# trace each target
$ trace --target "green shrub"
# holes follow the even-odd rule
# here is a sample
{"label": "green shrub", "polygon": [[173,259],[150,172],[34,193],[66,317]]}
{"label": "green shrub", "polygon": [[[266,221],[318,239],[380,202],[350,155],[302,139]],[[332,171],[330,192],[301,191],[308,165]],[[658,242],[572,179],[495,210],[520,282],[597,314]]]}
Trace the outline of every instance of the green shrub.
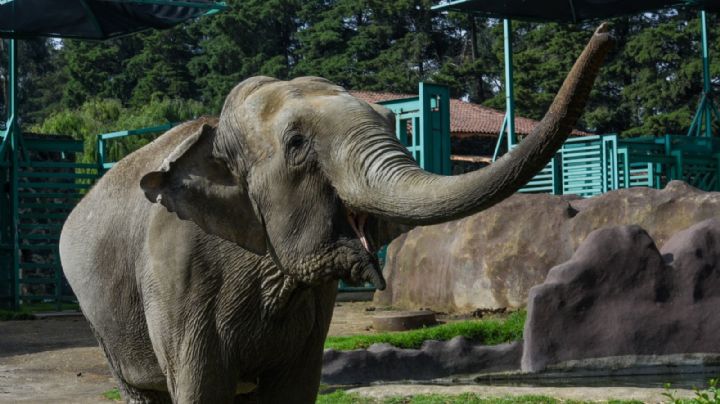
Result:
{"label": "green shrub", "polygon": [[688,399],[683,399],[675,397],[675,392],[670,390],[671,386],[669,383],[665,385],[665,391],[662,395],[668,398],[670,403],[677,404],[720,404],[720,389],[718,385],[718,379],[710,379],[708,383],[708,388],[704,390],[701,390],[697,388],[694,389],[695,393],[695,397]]}
{"label": "green shrub", "polygon": [[[210,112],[202,103],[192,100],[171,99],[165,98],[153,98],[150,103],[138,108],[126,108],[118,99],[96,99],[85,102],[82,106],[74,110],[64,110],[52,114],[41,123],[30,128],[31,132],[45,134],[68,135],[78,140],[84,140],[85,151],[80,160],[86,163],[97,162],[97,134],[126,130],[137,129],[171,123],[177,123],[193,119]],[[116,161],[153,140],[160,134],[135,136],[109,141],[108,156],[111,161]]]}

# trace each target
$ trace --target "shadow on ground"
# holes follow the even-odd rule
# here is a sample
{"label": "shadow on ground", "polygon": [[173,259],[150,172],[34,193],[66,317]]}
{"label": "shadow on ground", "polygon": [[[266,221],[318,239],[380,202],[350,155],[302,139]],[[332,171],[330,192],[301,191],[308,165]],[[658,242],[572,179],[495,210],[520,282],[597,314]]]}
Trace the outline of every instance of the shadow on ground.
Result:
{"label": "shadow on ground", "polygon": [[5,357],[70,348],[87,347],[96,347],[97,343],[87,322],[81,315],[64,317],[22,321],[10,321],[0,322],[0,358]]}

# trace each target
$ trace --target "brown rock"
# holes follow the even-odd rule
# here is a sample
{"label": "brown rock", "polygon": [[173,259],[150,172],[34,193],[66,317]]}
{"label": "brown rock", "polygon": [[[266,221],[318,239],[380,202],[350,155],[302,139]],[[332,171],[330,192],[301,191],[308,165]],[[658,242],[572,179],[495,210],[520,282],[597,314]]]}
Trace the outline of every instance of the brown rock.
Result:
{"label": "brown rock", "polygon": [[528,319],[525,327],[522,365],[523,371],[539,371],[550,365],[575,360],[632,355],[660,355],[690,353],[720,353],[720,315],[716,309],[720,304],[720,219],[709,219],[673,236],[659,253],[650,235],[638,226],[609,227],[591,233],[568,262],[551,269],[545,282],[531,289],[528,306]]}
{"label": "brown rock", "polygon": [[525,306],[530,287],[543,282],[550,268],[568,260],[579,245],[592,231],[605,226],[638,224],[646,230],[661,245],[673,234],[703,220],[720,216],[720,193],[703,192],[678,181],[673,181],[664,189],[634,188],[610,192],[590,199],[565,196],[517,194],[490,209],[464,219],[438,225],[415,228],[389,244],[385,272],[388,288],[375,294],[375,303],[406,309],[421,307],[451,313],[506,307],[515,308]]}

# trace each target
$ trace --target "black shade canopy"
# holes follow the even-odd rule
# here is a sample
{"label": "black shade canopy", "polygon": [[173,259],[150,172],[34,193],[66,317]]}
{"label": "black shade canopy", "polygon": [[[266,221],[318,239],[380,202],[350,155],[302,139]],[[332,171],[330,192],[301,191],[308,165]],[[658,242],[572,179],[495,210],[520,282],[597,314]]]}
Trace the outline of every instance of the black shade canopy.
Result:
{"label": "black shade canopy", "polygon": [[446,2],[432,8],[437,11],[458,11],[474,13],[480,15],[490,17],[539,21],[550,21],[574,23],[584,20],[603,19],[665,8],[691,7],[716,12],[720,11],[720,0],[456,0]]}
{"label": "black shade canopy", "polygon": [[25,38],[41,36],[86,39],[107,39],[151,28],[167,28],[187,20],[224,7],[224,3],[216,3],[211,0],[184,0],[180,1],[168,0],[0,0],[0,38]]}

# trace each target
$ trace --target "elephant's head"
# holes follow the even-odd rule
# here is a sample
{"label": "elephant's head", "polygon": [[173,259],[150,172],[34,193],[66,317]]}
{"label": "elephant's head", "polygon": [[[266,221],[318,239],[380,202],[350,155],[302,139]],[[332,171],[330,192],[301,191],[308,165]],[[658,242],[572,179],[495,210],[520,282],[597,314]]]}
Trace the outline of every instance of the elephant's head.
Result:
{"label": "elephant's head", "polygon": [[546,116],[527,139],[488,168],[458,176],[439,176],[423,171],[395,138],[393,115],[385,108],[357,100],[342,88],[320,78],[306,77],[284,82],[263,76],[247,79],[232,90],[226,100],[217,126],[205,125],[185,141],[169,156],[161,169],[144,176],[141,185],[151,202],[160,202],[183,219],[193,220],[206,231],[232,241],[257,254],[268,253],[284,273],[308,285],[339,278],[356,282],[368,280],[381,290],[385,285],[374,255],[376,247],[392,236],[391,225],[425,225],[461,218],[491,206],[515,192],[549,161],[568,135],[580,115],[597,72],[611,42],[608,34],[602,28],[597,31],[569,74]]}

